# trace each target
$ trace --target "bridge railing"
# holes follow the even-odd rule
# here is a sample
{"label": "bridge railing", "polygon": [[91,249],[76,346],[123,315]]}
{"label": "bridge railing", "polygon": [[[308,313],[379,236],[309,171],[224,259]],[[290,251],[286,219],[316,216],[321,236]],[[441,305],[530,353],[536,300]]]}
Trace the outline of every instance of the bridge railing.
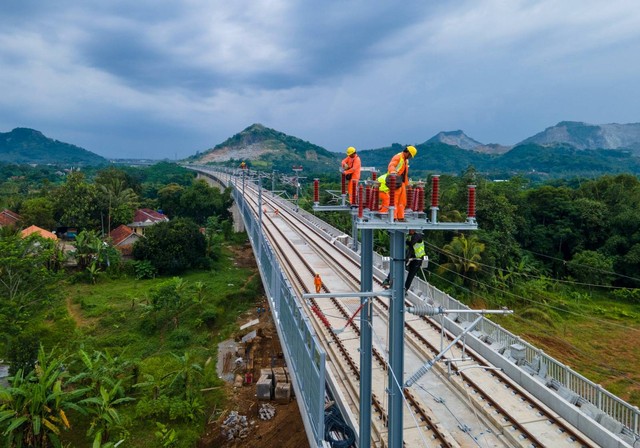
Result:
{"label": "bridge railing", "polygon": [[[483,334],[483,342],[494,351],[507,356],[511,347],[516,344],[524,349],[524,364],[536,367],[532,373],[536,373],[543,377],[545,386],[558,391],[560,395],[573,405],[582,409],[601,424],[604,418],[599,414],[605,414],[622,425],[637,436],[640,436],[640,410],[635,406],[631,405],[605,389],[600,385],[590,380],[521,338],[508,331],[489,319],[483,318],[477,326],[477,333]],[[420,279],[415,279],[413,289],[425,299],[430,300],[448,310],[463,309],[471,309],[462,303]],[[460,314],[454,318],[463,325],[474,320],[479,316],[472,314]],[[606,426],[610,429],[613,425],[609,422]]]}
{"label": "bridge railing", "polygon": [[308,319],[301,308],[292,288],[281,269],[272,246],[265,237],[257,218],[238,190],[234,188],[233,197],[241,212],[247,233],[252,245],[269,302],[289,371],[301,409],[301,413],[308,435],[312,433],[316,445],[321,447],[324,437],[324,423],[325,369],[326,354],[319,343]]}

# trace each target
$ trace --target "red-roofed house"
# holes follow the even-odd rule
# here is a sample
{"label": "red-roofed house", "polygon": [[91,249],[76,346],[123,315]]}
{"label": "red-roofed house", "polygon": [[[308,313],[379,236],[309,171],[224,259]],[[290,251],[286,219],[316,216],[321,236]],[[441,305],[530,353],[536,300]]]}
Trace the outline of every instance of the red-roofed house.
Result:
{"label": "red-roofed house", "polygon": [[21,219],[20,215],[7,209],[0,212],[0,227],[17,226],[17,222]]}
{"label": "red-roofed house", "polygon": [[113,241],[113,245],[121,252],[123,256],[127,256],[131,255],[133,245],[137,240],[141,238],[141,235],[137,234],[133,229],[123,224],[114,229],[109,235]]}
{"label": "red-roofed house", "polygon": [[151,209],[146,208],[144,209],[138,209],[135,214],[134,218],[134,222],[127,225],[134,230],[134,232],[140,235],[144,235],[144,230],[145,228],[160,222],[168,222],[169,218],[161,212],[155,211]]}
{"label": "red-roofed house", "polygon": [[48,231],[38,227],[34,225],[31,226],[21,231],[21,235],[24,239],[25,238],[32,234],[36,233],[45,238],[51,239],[54,240],[58,240],[57,236],[54,234]]}

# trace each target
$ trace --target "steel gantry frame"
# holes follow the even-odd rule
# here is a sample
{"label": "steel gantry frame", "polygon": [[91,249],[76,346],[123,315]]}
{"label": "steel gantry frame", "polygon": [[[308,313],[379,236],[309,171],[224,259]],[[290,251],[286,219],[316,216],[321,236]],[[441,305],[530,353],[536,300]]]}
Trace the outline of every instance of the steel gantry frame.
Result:
{"label": "steel gantry frame", "polygon": [[[370,187],[376,181],[367,181],[367,197],[366,201],[363,186],[359,187],[357,208],[346,204],[345,182],[343,175],[342,206],[320,206],[319,201],[319,179],[314,179],[314,211],[349,211],[352,217],[352,228],[353,250],[358,251],[358,232],[361,238],[360,257],[361,274],[360,359],[360,389],[359,448],[369,448],[371,443],[372,371],[372,296],[383,294],[373,292],[373,230],[387,230],[390,234],[390,253],[391,261],[390,272],[392,280],[389,313],[388,371],[387,390],[389,407],[388,432],[388,447],[399,448],[403,447],[404,361],[405,290],[404,286],[405,262],[405,242],[408,231],[413,230],[422,232],[426,230],[477,230],[478,226],[475,220],[475,185],[469,185],[469,199],[466,222],[437,223],[439,175],[433,175],[431,219],[421,210],[408,210],[406,215],[409,219],[400,223],[394,220],[395,203],[391,202],[387,213],[376,212],[378,205],[369,200],[371,192]],[[392,185],[389,194],[393,199],[395,185]]]}

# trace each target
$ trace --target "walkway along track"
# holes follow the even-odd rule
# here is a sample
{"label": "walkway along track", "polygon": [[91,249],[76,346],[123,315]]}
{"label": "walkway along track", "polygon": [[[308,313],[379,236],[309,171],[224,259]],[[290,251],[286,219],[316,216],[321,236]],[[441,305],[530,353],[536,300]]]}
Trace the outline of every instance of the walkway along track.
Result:
{"label": "walkway along track", "polygon": [[[567,447],[596,446],[558,416],[532,397],[501,372],[476,367],[490,365],[467,347],[463,355],[470,359],[460,362],[448,362],[454,375],[449,375],[443,364],[436,364],[432,370],[437,370],[446,387],[455,389],[461,398],[471,402],[485,423],[490,422],[494,433],[492,446],[553,447]],[[333,264],[335,273],[347,281],[354,290],[359,290],[359,280],[353,272],[359,272],[359,265],[328,241],[326,235],[284,205],[264,194],[263,205],[280,210],[277,218],[263,214],[265,232],[276,249],[282,264],[300,294],[309,292],[312,277],[317,268],[309,263],[283,231],[280,224],[287,222],[288,228],[306,241],[321,258]],[[353,313],[360,302],[349,299],[311,300],[306,306],[309,316],[313,316],[316,329],[327,341],[327,353],[333,353],[332,361],[340,371],[351,400],[357,408],[359,389],[358,351],[357,339],[359,335],[358,321],[354,320],[340,337],[335,332]],[[418,437],[421,446],[461,446],[458,441],[466,445],[458,433],[455,437],[442,428],[434,414],[410,389],[405,389],[405,395],[423,431]],[[441,328],[432,318],[414,316],[406,321],[406,343],[413,352],[420,354],[422,364],[433,358],[439,351]],[[372,438],[373,446],[386,446],[386,417],[384,392],[375,391],[373,397],[375,416]],[[376,320],[386,320],[387,299],[375,298]],[[379,368],[378,375],[386,373],[386,360],[379,350],[374,349],[374,356]],[[254,196],[256,192],[251,184],[246,184],[247,200],[257,206]],[[462,341],[448,359],[462,357]],[[449,333],[444,332],[449,341],[454,338]],[[306,273],[300,272],[303,265]],[[380,286],[379,279],[373,279]]]}

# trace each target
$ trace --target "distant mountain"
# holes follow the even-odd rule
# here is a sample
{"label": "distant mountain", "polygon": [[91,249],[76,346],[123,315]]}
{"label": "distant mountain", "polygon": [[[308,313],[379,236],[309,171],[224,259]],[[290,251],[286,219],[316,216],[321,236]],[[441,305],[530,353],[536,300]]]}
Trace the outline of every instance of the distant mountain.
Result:
{"label": "distant mountain", "polygon": [[452,146],[456,146],[462,149],[470,150],[474,150],[483,144],[469,137],[461,130],[457,130],[455,131],[446,131],[440,132],[426,142],[427,143],[435,143],[433,142],[443,143]]}
{"label": "distant mountain", "polygon": [[[506,178],[519,174],[540,180],[553,178],[582,176],[587,177],[618,173],[632,173],[640,175],[640,151],[636,152],[633,148],[640,145],[640,138],[634,140],[633,133],[640,125],[604,125],[594,126],[581,123],[563,122],[548,130],[548,139],[542,139],[543,132],[513,147],[508,147],[497,144],[484,144],[467,136],[463,131],[442,132],[421,144],[414,144],[418,151],[417,157],[410,162],[412,171],[417,178],[427,173],[459,174],[472,165],[478,172],[493,178]],[[343,154],[330,152],[321,147],[258,124],[254,124],[206,152],[196,154],[187,160],[192,163],[210,163],[237,166],[244,159],[252,168],[290,172],[292,165],[302,165],[306,172],[334,172]],[[395,143],[386,147],[358,151],[364,166],[373,166],[384,172],[391,158],[405,147]],[[591,149],[596,145],[594,135],[607,136],[599,142],[609,142],[607,147]],[[553,134],[572,137],[571,142],[554,143]],[[584,143],[578,148],[579,136],[590,135],[591,147]],[[611,149],[616,141],[626,149]],[[540,137],[545,144],[528,141]]]}
{"label": "distant mountain", "polygon": [[606,149],[629,149],[636,155],[640,155],[640,123],[620,124],[613,123],[609,124],[593,125],[581,122],[563,121],[554,126],[550,127],[539,133],[522,141],[519,145],[532,143],[544,146],[559,144],[568,144],[579,150]]}
{"label": "distant mountain", "polygon": [[251,167],[258,169],[275,169],[281,171],[289,171],[294,164],[314,171],[337,170],[340,155],[303,140],[266,127],[260,124],[253,124],[237,134],[203,153],[199,153],[187,159],[188,162],[197,163],[232,164],[238,164],[242,161],[247,161]]}
{"label": "distant mountain", "polygon": [[426,142],[424,143],[441,143],[452,146],[456,146],[459,148],[466,150],[490,154],[503,154],[510,150],[513,147],[496,144],[483,144],[468,136],[461,130],[454,131],[448,131],[440,132]]}
{"label": "distant mountain", "polygon": [[0,162],[5,162],[19,164],[34,164],[71,165],[99,165],[107,163],[106,159],[82,148],[45,137],[41,132],[27,128],[15,128],[9,133],[0,133]]}

